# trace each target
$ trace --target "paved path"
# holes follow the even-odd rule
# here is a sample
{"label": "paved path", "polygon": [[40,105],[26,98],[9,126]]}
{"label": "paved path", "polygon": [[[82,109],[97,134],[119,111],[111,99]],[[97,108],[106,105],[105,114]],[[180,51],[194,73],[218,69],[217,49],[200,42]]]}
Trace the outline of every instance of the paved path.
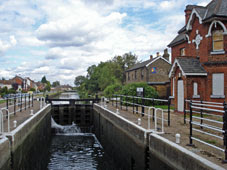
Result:
{"label": "paved path", "polygon": [[[16,112],[17,111],[14,115],[14,105],[9,105],[10,119],[10,131],[14,130],[15,128],[13,123],[16,119],[17,123],[17,127],[30,117],[32,116],[30,114],[32,109],[34,114],[38,112],[40,109],[40,102],[34,99],[33,106],[32,108],[32,104],[30,101],[30,107],[28,101],[26,104],[26,111],[25,108],[25,102],[22,106],[22,111],[20,111],[20,105],[17,105],[15,108]],[[3,110],[4,118],[4,132],[8,132],[8,119],[6,119],[6,112],[7,111]],[[6,104],[5,103],[0,105],[0,109],[5,108],[6,108]]]}

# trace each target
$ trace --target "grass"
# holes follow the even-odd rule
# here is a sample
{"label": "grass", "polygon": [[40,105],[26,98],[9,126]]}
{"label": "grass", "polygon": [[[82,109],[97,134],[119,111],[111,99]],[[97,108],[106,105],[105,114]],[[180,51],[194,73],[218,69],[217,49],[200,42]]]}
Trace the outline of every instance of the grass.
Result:
{"label": "grass", "polygon": [[216,144],[216,141],[214,140],[206,140],[204,141],[210,144]]}

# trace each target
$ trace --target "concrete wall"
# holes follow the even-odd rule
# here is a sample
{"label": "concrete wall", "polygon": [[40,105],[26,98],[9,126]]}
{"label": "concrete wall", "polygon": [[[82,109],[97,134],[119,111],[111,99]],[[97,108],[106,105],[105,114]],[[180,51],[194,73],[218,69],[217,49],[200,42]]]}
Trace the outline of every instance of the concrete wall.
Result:
{"label": "concrete wall", "polygon": [[110,112],[95,105],[94,108],[94,131],[97,137],[104,148],[105,152],[112,158],[116,166],[120,169],[124,169],[126,170],[131,169],[140,170],[147,169],[146,163],[148,158],[146,156],[146,140],[147,132],[143,128],[135,126],[129,122],[115,114]]}
{"label": "concrete wall", "polygon": [[94,131],[97,137],[104,148],[105,152],[112,158],[114,163],[118,165],[119,169],[146,170],[148,169],[153,170],[169,170],[173,169],[182,170],[187,170],[191,169],[196,170],[208,170],[215,169],[224,170],[224,169],[201,157],[174,143],[154,133],[143,128],[108,110],[96,104],[94,106]]}
{"label": "concrete wall", "polygon": [[[50,112],[51,108],[50,105],[48,105],[27,120],[16,128],[15,130],[10,133],[6,134],[7,139],[8,138],[6,143],[10,143],[10,147],[4,153],[4,157],[8,158],[7,157],[7,153],[11,151],[11,155],[10,159],[11,163],[11,167],[9,167],[6,158],[6,168],[2,168],[5,170],[9,169],[18,170],[29,170],[33,169],[40,170],[44,169],[48,165],[44,158],[48,156],[48,150],[50,142],[51,136],[51,116]],[[0,156],[2,153],[0,151]],[[6,157],[5,155],[6,152]]]}
{"label": "concrete wall", "polygon": [[10,144],[9,140],[6,137],[2,136],[4,137],[0,137],[0,170],[3,170],[10,169]]}

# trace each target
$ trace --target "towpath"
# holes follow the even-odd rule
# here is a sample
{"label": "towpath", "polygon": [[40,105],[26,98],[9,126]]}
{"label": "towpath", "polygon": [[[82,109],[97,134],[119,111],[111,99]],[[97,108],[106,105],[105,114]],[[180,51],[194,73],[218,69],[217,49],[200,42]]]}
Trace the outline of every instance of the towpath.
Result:
{"label": "towpath", "polygon": [[[184,124],[184,118],[183,114],[177,113],[173,111],[171,111],[170,116],[170,125],[169,127],[167,121],[164,122],[164,134],[159,134],[162,136],[173,142],[177,141],[175,136],[178,132],[181,136],[180,141],[180,145],[197,154],[227,169],[227,164],[222,163],[222,161],[224,157],[224,153],[221,152],[217,150],[203,144],[193,141],[194,147],[188,146],[189,142],[189,123]],[[146,129],[148,129],[148,117],[146,113],[148,113],[148,109],[146,108],[145,107],[145,117],[140,114],[134,113],[133,115],[133,109],[132,107],[128,107],[127,111],[125,106],[122,106],[122,110],[119,105],[118,107],[114,106],[110,103],[106,105],[108,109],[116,113],[118,108],[119,114],[119,115],[137,124],[138,124],[138,119],[141,119],[141,126]],[[215,144],[223,148],[223,140],[218,140],[214,139],[211,137],[206,137],[202,136],[204,141],[215,141]],[[150,125],[150,129],[154,129],[155,128],[155,124],[151,115]],[[158,128],[160,132],[161,130],[161,121],[159,118],[158,123]],[[167,119],[168,116],[167,111],[164,111],[164,119],[168,120]],[[159,112],[157,117],[161,117],[161,112]],[[141,108],[139,108],[138,111],[141,112]],[[201,137],[197,133],[198,137]]]}

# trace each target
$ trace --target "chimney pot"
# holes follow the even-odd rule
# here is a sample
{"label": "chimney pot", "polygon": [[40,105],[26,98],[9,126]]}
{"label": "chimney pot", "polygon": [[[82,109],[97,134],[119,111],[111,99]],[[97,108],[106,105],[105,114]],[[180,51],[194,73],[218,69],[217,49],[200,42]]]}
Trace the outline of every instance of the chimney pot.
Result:
{"label": "chimney pot", "polygon": [[158,51],[157,53],[157,57],[161,56],[160,55]]}
{"label": "chimney pot", "polygon": [[153,55],[150,55],[150,60],[154,59],[153,58]]}

